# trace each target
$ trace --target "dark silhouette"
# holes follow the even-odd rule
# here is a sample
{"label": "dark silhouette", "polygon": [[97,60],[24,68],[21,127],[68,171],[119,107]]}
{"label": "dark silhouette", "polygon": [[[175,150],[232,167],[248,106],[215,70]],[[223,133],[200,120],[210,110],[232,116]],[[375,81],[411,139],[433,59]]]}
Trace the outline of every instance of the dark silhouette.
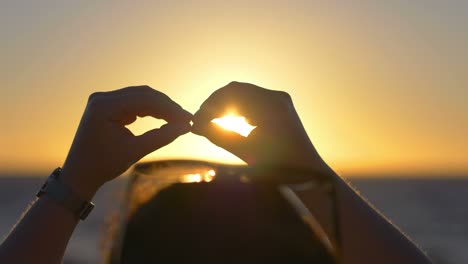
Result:
{"label": "dark silhouette", "polygon": [[288,263],[334,263],[332,258],[318,241],[314,239],[314,235],[275,188],[236,182],[215,182],[209,183],[176,184],[162,191],[140,208],[130,220],[126,229],[122,251],[122,263],[185,263],[193,261],[200,263],[269,263],[273,262]]}
{"label": "dark silhouette", "polygon": [[[320,175],[326,175],[335,189],[342,247],[339,261],[346,263],[431,263],[428,259],[409,239],[363,199],[322,160],[308,136],[294,107],[291,97],[286,92],[270,90],[246,83],[233,82],[214,92],[203,104],[195,115],[190,114],[166,95],[147,86],[129,87],[115,91],[96,93],[91,95],[62,170],[49,178],[50,189],[44,187],[39,198],[24,215],[0,247],[0,263],[61,263],[67,244],[80,218],[84,219],[89,211],[89,202],[102,185],[120,175],[144,156],[170,143],[178,137],[191,131],[240,157],[252,168],[273,167],[286,167],[313,171]],[[151,255],[159,251],[164,259],[180,244],[180,250],[174,253],[174,259],[195,261],[197,257],[207,260],[211,255],[218,260],[226,256],[243,262],[247,259],[295,262],[310,260],[330,261],[310,232],[277,193],[267,188],[235,184],[214,183],[209,185],[176,185],[164,191],[140,209],[128,226],[122,253],[124,261],[130,263],[146,263],[159,258]],[[231,107],[235,108],[257,128],[246,138],[236,133],[222,129],[210,121],[218,117]],[[168,124],[136,137],[124,126],[135,121],[137,116],[151,116],[166,120]],[[329,226],[329,220],[323,214],[328,198],[324,196],[314,199],[314,215],[322,226]],[[205,247],[219,250],[208,255],[198,250]],[[233,252],[227,248],[242,245],[242,252]],[[215,223],[208,228],[203,221],[211,221]],[[187,225],[188,218],[192,219],[192,225]],[[205,240],[213,245],[198,243]],[[198,240],[196,236],[203,236],[203,240]],[[184,242],[193,247],[187,249]]]}

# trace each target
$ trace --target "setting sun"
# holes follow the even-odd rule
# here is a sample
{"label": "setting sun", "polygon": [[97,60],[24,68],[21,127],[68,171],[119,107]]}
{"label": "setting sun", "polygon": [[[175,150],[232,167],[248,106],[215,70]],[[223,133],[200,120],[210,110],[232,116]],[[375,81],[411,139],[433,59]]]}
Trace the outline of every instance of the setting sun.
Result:
{"label": "setting sun", "polygon": [[218,125],[227,130],[233,131],[245,137],[247,137],[255,127],[251,125],[247,122],[245,117],[241,116],[231,115],[227,115],[220,118],[216,118],[211,121],[212,122]]}

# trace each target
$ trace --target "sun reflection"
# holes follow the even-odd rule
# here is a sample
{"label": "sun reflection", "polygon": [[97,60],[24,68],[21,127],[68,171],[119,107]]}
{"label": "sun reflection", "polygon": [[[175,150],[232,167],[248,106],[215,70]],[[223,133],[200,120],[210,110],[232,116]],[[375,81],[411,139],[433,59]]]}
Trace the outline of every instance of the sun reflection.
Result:
{"label": "sun reflection", "polygon": [[200,173],[186,174],[182,175],[180,179],[180,182],[185,183],[192,183],[207,182],[211,182],[214,178],[216,176],[216,172],[213,170],[209,170],[204,173]]}
{"label": "sun reflection", "polygon": [[200,182],[201,180],[201,174],[199,173],[195,173],[197,174],[189,174],[183,175],[183,176],[181,180],[182,182],[187,183],[196,182]]}
{"label": "sun reflection", "polygon": [[247,122],[245,117],[241,116],[231,115],[226,115],[220,118],[216,118],[211,121],[212,122],[218,125],[227,130],[233,131],[245,137],[247,137],[255,127],[251,125]]}

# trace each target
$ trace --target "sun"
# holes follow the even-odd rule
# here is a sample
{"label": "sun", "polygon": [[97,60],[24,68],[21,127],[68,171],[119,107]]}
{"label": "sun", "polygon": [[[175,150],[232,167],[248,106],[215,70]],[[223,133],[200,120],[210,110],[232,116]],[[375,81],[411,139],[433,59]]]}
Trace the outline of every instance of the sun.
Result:
{"label": "sun", "polygon": [[233,131],[245,137],[247,137],[256,126],[253,126],[248,123],[245,117],[231,114],[229,114],[222,117],[213,119],[211,122],[212,122],[227,130]]}

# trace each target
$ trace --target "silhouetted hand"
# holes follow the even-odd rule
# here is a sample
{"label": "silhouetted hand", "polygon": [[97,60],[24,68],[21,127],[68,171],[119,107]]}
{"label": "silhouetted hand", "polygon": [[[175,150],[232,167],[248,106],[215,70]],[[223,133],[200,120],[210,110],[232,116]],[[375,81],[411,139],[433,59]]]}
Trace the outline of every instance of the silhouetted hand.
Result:
{"label": "silhouetted hand", "polygon": [[[226,86],[215,91],[202,105],[194,116],[192,132],[204,136],[215,144],[229,151],[251,165],[282,166],[291,166],[312,169],[320,169],[324,168],[324,163],[316,151],[307,134],[294,107],[291,97],[285,92],[265,89],[248,83],[231,82]],[[251,125],[258,126],[245,138],[237,133],[221,128],[210,120],[220,117],[232,109],[236,109],[238,114],[245,117]]]}
{"label": "silhouetted hand", "polygon": [[[134,163],[149,153],[168,144],[181,135],[190,131],[190,121],[193,115],[183,109],[166,95],[147,86],[136,86],[109,92],[102,92],[91,94],[89,100],[62,171],[63,181],[78,189],[85,196],[90,196],[104,183],[118,176],[125,171]],[[150,116],[168,121],[169,122],[158,129],[151,130],[140,136],[135,136],[124,126],[135,121],[137,116]]]}

